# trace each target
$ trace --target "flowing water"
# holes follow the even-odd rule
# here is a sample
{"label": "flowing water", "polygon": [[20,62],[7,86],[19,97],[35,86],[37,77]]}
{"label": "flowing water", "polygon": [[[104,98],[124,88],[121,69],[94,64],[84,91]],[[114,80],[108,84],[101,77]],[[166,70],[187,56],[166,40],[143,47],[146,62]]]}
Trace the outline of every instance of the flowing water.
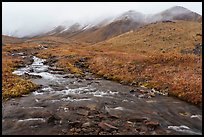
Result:
{"label": "flowing water", "polygon": [[12,73],[19,75],[25,75],[38,76],[30,78],[33,82],[42,86],[37,90],[29,94],[3,102],[2,107],[2,112],[3,116],[2,121],[2,134],[179,134],[193,134],[198,135],[202,134],[202,109],[195,106],[175,98],[153,93],[153,91],[144,87],[134,87],[95,77],[88,72],[85,77],[78,77],[72,74],[67,74],[59,69],[54,69],[48,65],[44,65],[45,60],[33,56],[33,63],[22,68],[17,69]]}

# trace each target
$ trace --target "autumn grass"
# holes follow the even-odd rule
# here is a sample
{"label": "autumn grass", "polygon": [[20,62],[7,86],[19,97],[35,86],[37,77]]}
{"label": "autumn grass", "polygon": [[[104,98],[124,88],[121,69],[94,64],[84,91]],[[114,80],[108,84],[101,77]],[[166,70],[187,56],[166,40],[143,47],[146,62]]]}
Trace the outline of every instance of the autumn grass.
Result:
{"label": "autumn grass", "polygon": [[191,54],[184,54],[173,52],[164,53],[160,52],[152,52],[152,54],[144,54],[141,52],[136,53],[131,53],[100,48],[96,51],[97,47],[78,47],[77,50],[74,46],[64,45],[45,51],[40,51],[38,54],[42,56],[48,53],[54,56],[58,56],[60,58],[56,64],[61,67],[72,69],[71,71],[77,73],[81,73],[81,70],[73,65],[82,57],[88,57],[88,61],[86,62],[90,71],[102,77],[116,81],[121,82],[132,84],[136,86],[145,86],[149,88],[154,88],[162,92],[168,92],[170,95],[175,96],[183,100],[196,104],[200,104],[202,101],[202,75],[201,71],[202,57],[197,55]]}
{"label": "autumn grass", "polygon": [[46,51],[42,51],[38,54],[42,56],[48,53],[60,57],[59,61],[56,63],[66,67],[68,63],[73,64],[67,66],[73,66],[74,62],[78,61],[82,57],[87,57],[89,58],[87,62],[89,70],[98,75],[105,78],[120,82],[127,83],[137,86],[144,86],[165,92],[172,96],[175,96],[181,99],[194,104],[202,104],[202,56],[191,54],[182,54],[181,49],[193,49],[195,44],[202,43],[202,38],[197,34],[202,34],[202,25],[196,22],[177,21],[173,22],[163,23],[163,22],[151,24],[143,27],[135,31],[131,31],[108,40],[90,46],[76,45],[62,45]]}
{"label": "autumn grass", "polygon": [[[74,65],[75,62],[79,60],[82,55],[78,50],[74,48],[72,48],[76,46],[77,45],[70,45],[60,44],[60,45],[50,48],[46,50],[43,50],[39,51],[37,55],[38,57],[46,59],[51,57],[54,56],[59,58],[56,63],[55,66],[59,67],[64,68],[65,71],[68,71],[74,74],[76,74],[83,75],[83,71],[79,68]],[[80,53],[80,57],[79,55]]]}
{"label": "autumn grass", "polygon": [[157,23],[142,27],[136,31],[131,31],[108,40],[92,45],[73,43],[68,44],[66,43],[60,43],[45,50],[39,50],[37,56],[44,58],[49,58],[53,56],[57,57],[58,59],[55,65],[67,69],[73,73],[78,74],[82,74],[82,69],[77,67],[75,64],[82,58],[87,58],[86,65],[89,70],[95,74],[105,78],[120,82],[137,86],[145,86],[149,88],[153,88],[162,92],[168,93],[169,95],[174,96],[191,103],[198,105],[202,105],[202,55],[188,54],[182,54],[180,50],[187,49],[192,50],[197,43],[202,43],[202,38],[197,34],[202,34],[202,27],[200,23],[195,22],[177,21],[179,22],[161,23]]}
{"label": "autumn grass", "polygon": [[76,74],[83,75],[83,74],[82,70],[76,67],[67,60],[65,59],[61,59],[57,62],[57,66],[67,69],[69,69],[67,70],[74,74]]}
{"label": "autumn grass", "polygon": [[7,55],[7,52],[5,52],[6,48],[7,47],[3,47],[2,58],[2,95],[3,99],[8,99],[14,97],[18,97],[24,94],[26,94],[30,92],[31,91],[35,90],[37,87],[37,85],[33,84],[31,81],[27,80],[25,80],[14,74],[11,73],[16,69],[16,65],[17,66],[20,59],[21,58],[12,57]]}
{"label": "autumn grass", "polygon": [[195,22],[177,21],[174,22],[165,23],[161,22],[152,24],[142,27],[135,31],[131,31],[108,40],[103,42],[98,43],[93,45],[90,49],[94,50],[98,55],[92,58],[89,62],[90,68],[93,72],[102,76],[108,77],[113,80],[120,81],[127,83],[134,83],[135,85],[142,86],[140,85],[146,86],[150,88],[155,88],[163,92],[168,92],[170,95],[175,96],[181,99],[194,104],[202,104],[202,55],[186,54],[182,54],[180,50],[187,49],[193,50],[195,44],[202,43],[202,37],[198,34],[202,34],[202,27],[200,23]]}

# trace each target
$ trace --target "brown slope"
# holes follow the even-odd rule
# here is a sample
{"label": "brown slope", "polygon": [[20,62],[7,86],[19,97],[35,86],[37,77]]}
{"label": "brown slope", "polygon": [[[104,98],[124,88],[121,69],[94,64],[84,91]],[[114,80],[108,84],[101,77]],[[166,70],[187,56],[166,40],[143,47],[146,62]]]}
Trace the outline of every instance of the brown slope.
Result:
{"label": "brown slope", "polygon": [[24,41],[24,39],[19,38],[10,36],[2,35],[2,43],[3,45],[8,44],[20,43]]}
{"label": "brown slope", "polygon": [[85,42],[94,43],[102,41],[107,39],[118,35],[131,30],[139,27],[143,25],[143,24],[136,22],[135,22],[131,20],[117,20],[119,21],[115,21],[103,27],[99,28],[97,28],[95,27],[72,36],[71,38],[77,40]]}
{"label": "brown slope", "polygon": [[[202,24],[197,22],[185,21],[171,21],[167,22],[163,22],[153,23],[142,27],[138,29],[135,31],[131,31],[115,37],[105,41],[103,44],[104,45],[110,48],[113,48],[119,50],[127,50],[126,48],[131,49],[129,50],[133,52],[138,51],[144,51],[144,50],[148,52],[159,51],[179,51],[182,49],[191,48],[195,46],[195,44],[202,43]],[[111,47],[108,45],[112,45]]]}
{"label": "brown slope", "polygon": [[52,46],[62,44],[71,44],[75,43],[76,44],[80,44],[82,43],[74,40],[68,39],[64,37],[52,36],[44,36],[42,37],[38,37],[29,39],[27,42],[42,44],[50,45]]}

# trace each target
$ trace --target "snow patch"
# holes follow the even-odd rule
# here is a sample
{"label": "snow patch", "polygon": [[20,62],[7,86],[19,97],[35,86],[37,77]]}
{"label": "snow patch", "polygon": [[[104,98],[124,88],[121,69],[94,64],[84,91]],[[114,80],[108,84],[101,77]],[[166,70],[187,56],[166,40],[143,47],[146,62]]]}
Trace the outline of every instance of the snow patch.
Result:
{"label": "snow patch", "polygon": [[70,28],[67,28],[63,30],[58,33],[62,33],[68,30]]}

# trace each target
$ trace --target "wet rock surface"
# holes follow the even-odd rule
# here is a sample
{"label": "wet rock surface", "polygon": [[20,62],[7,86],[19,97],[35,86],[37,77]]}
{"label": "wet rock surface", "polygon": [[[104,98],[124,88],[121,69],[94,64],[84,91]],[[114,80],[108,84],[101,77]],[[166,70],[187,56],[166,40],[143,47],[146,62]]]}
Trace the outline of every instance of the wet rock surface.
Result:
{"label": "wet rock surface", "polygon": [[32,57],[34,63],[18,69],[13,73],[23,76],[27,75],[36,84],[41,85],[39,89],[27,95],[9,100],[2,103],[2,134],[41,135],[107,135],[167,135],[165,134],[175,135],[202,134],[202,109],[195,106],[174,98],[158,93],[154,90],[143,87],[134,87],[95,77],[92,74],[88,73],[83,77],[79,77],[72,74],[62,73],[63,71],[59,68],[52,67],[43,63],[47,60],[40,59],[36,57]]}

